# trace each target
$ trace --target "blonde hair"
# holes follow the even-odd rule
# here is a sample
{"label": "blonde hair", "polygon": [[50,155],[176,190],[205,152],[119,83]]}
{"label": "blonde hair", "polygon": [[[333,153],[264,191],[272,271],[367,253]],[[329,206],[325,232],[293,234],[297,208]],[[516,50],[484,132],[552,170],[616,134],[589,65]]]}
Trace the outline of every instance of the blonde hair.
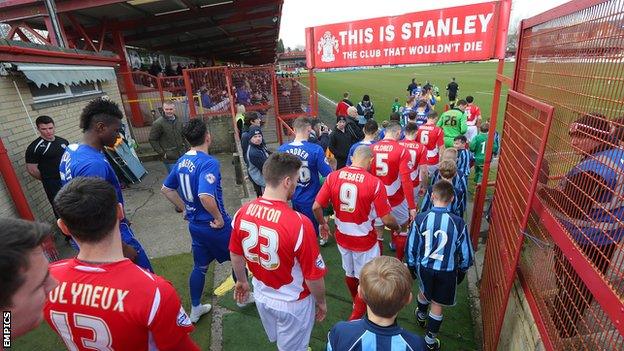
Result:
{"label": "blonde hair", "polygon": [[442,155],[442,160],[450,160],[455,162],[456,161],[458,156],[458,152],[456,148],[452,147],[450,147],[445,149]]}
{"label": "blonde hair", "polygon": [[446,160],[442,160],[439,164],[439,172],[442,178],[446,179],[450,179],[454,178],[457,173],[457,167],[455,161],[448,160],[444,159]]}
{"label": "blonde hair", "polygon": [[362,269],[360,275],[360,292],[363,299],[374,314],[386,318],[391,318],[397,315],[400,310],[410,301],[410,297],[412,285],[410,274],[406,266],[397,259],[389,256],[379,256],[366,264]]}

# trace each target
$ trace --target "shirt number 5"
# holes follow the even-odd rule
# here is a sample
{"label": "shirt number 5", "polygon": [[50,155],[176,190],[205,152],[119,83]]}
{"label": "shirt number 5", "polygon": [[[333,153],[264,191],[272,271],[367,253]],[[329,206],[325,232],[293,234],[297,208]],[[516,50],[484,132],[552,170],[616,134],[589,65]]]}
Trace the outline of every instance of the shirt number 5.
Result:
{"label": "shirt number 5", "polygon": [[[248,261],[260,264],[264,268],[268,270],[275,270],[280,266],[278,252],[279,238],[276,230],[263,226],[258,226],[251,222],[245,220],[241,220],[239,229],[249,234],[242,240],[242,245],[245,257]],[[266,244],[259,243],[260,236],[266,240]],[[266,258],[262,257],[255,248],[260,245],[259,250]]]}

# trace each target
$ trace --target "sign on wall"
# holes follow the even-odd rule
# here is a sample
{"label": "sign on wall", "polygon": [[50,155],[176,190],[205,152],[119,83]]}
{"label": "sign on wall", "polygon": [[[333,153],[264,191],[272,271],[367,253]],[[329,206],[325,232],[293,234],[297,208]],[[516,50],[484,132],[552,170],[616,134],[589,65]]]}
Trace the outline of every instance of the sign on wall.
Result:
{"label": "sign on wall", "polygon": [[306,57],[309,68],[326,68],[358,66],[444,62],[478,60],[486,60],[494,57],[495,43],[499,11],[498,1],[412,13],[397,16],[384,17],[320,26],[306,29]]}

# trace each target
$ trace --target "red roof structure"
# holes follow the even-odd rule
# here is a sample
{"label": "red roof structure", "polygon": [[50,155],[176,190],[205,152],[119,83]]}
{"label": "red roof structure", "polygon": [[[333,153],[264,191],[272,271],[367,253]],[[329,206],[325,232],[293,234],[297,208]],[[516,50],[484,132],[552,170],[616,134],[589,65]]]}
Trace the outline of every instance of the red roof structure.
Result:
{"label": "red roof structure", "polygon": [[[183,56],[212,59],[254,65],[271,63],[275,61],[282,5],[284,0],[74,0],[56,0],[56,12],[62,25],[64,33],[70,47],[98,51],[109,48],[107,41],[117,33],[121,34],[126,45]],[[43,1],[33,0],[7,0],[0,3],[0,22],[36,29],[47,29],[50,21]],[[10,34],[22,36],[19,30]]]}

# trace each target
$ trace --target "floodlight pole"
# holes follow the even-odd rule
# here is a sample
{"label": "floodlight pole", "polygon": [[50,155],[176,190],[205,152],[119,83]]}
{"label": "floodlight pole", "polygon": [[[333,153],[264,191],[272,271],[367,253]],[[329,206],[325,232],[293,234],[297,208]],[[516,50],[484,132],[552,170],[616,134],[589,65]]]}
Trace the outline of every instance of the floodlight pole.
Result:
{"label": "floodlight pole", "polygon": [[45,5],[47,10],[51,26],[47,26],[47,29],[50,35],[50,39],[57,42],[55,44],[62,48],[66,47],[65,41],[63,37],[63,32],[59,20],[56,9],[56,5],[54,0],[44,0]]}

